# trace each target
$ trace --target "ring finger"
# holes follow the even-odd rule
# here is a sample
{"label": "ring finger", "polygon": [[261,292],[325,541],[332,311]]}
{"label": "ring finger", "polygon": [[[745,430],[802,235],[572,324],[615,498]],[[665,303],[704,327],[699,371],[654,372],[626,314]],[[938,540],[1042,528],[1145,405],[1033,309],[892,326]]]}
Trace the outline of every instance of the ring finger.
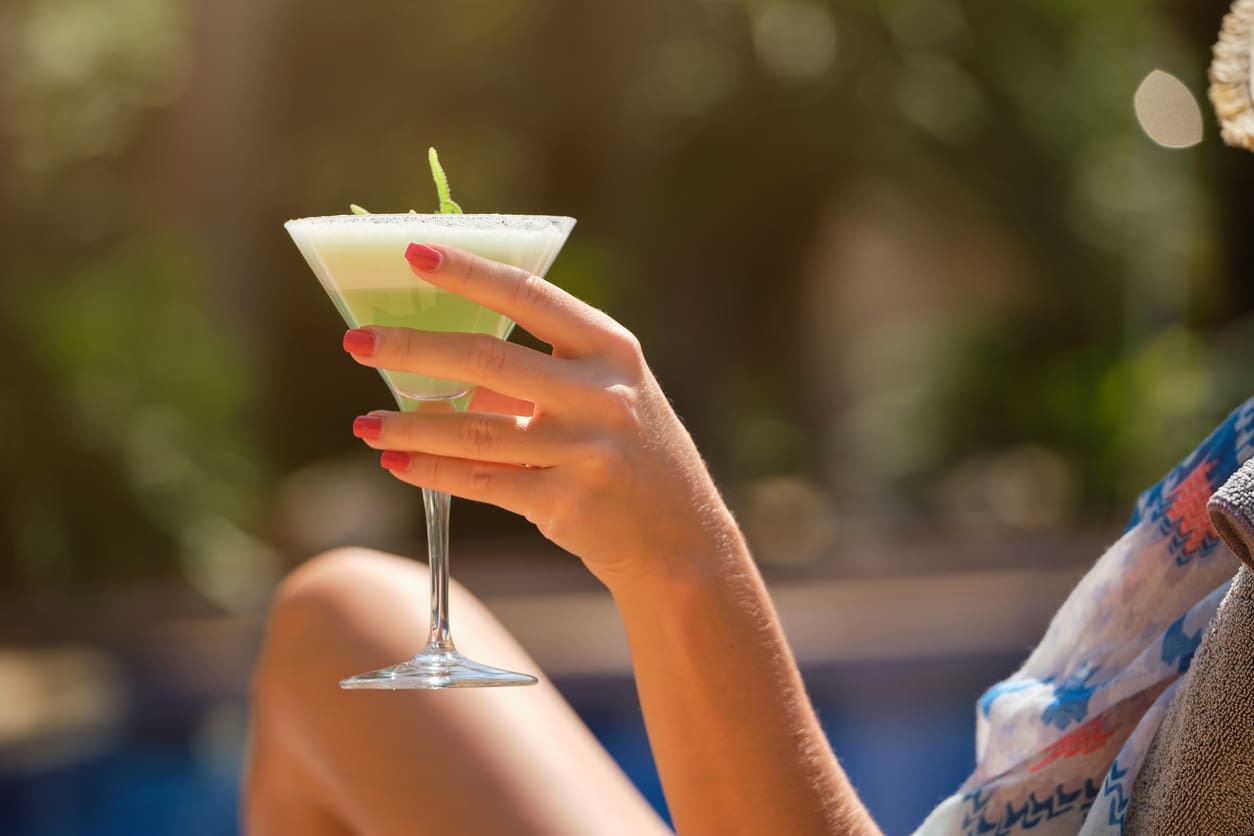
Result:
{"label": "ring finger", "polygon": [[577,397],[581,389],[577,365],[528,348],[484,334],[424,331],[394,327],[368,326],[351,330],[345,335],[344,347],[360,364],[389,371],[420,374],[442,379],[463,381],[484,386],[509,397],[533,402],[566,403]]}
{"label": "ring finger", "polygon": [[558,463],[561,448],[548,425],[535,425],[531,418],[472,412],[409,413],[378,411],[355,419],[353,433],[373,449],[420,452],[432,455],[503,464],[548,467]]}

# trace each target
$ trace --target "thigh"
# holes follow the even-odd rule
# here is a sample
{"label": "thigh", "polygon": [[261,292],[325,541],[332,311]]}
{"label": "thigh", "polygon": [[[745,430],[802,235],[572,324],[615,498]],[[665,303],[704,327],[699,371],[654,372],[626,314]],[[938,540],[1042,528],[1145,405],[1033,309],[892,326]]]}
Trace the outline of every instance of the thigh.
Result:
{"label": "thigh", "polygon": [[248,768],[244,783],[246,789],[242,813],[243,831],[248,836],[286,836],[293,833],[302,836],[353,836],[356,832],[319,802],[317,794],[310,792],[311,787],[304,772],[284,756],[271,735],[267,734],[260,739],[254,736],[249,745]]}
{"label": "thigh", "polygon": [[[359,833],[370,834],[578,834],[662,834],[670,832],[549,681],[525,688],[345,692],[336,687],[340,678],[403,660],[420,648],[428,632],[423,602],[428,581],[425,565],[355,549],[321,556],[298,570],[280,589],[255,684],[257,748],[272,747],[322,806]],[[450,599],[458,644],[469,656],[515,670],[537,672],[536,664],[478,600],[456,585]]]}

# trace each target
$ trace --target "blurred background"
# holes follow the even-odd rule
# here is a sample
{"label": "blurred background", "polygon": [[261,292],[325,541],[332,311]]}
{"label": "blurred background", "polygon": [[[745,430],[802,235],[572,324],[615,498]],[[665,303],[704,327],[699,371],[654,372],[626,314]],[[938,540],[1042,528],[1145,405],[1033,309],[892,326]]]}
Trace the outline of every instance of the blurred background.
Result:
{"label": "blurred background", "polygon": [[[1132,500],[1254,389],[1254,236],[1250,236],[1254,157],[1221,146],[1204,93],[1210,47],[1227,4],[1221,0],[848,0],[465,0],[449,4],[254,0],[8,0],[0,5],[0,824],[6,834],[234,834],[248,679],[273,584],[294,565],[325,548],[353,543],[421,555],[420,498],[388,477],[349,431],[353,416],[390,403],[383,383],[340,351],[343,324],[280,226],[286,218],[344,212],[351,201],[381,212],[435,209],[424,149],[436,145],[466,210],[565,213],[580,221],[550,277],[632,327],[748,531],[840,756],[888,834],[908,833],[974,764],[974,699],[1017,665],[1081,571],[1118,534]],[[506,513],[460,501],[453,513],[453,574],[494,604],[654,802],[660,804],[620,632],[607,597],[573,560]]]}

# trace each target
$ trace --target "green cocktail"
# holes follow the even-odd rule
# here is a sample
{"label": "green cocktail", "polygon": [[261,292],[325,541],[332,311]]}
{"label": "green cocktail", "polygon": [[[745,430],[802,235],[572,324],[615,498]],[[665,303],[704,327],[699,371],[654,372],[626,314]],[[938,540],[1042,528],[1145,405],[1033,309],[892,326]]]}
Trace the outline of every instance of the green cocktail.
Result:
{"label": "green cocktail", "polygon": [[[544,276],[575,224],[572,218],[522,215],[419,214],[391,215],[357,214],[288,221],[286,228],[350,327],[377,325],[435,331],[486,334],[504,339],[514,325],[510,319],[465,298],[436,287],[414,273],[404,255],[410,243],[446,244]],[[454,646],[449,627],[447,533],[449,494],[424,489],[431,574],[431,631],[424,650],[405,662],[343,680],[340,687],[373,689],[477,687],[535,684],[535,677],[486,665],[464,657]],[[444,409],[466,409],[473,389],[469,384],[410,373],[381,371],[401,410],[417,410],[425,404],[444,404]],[[447,185],[437,172],[442,206],[447,204]]]}
{"label": "green cocktail", "polygon": [[[369,214],[312,218],[290,221],[284,225],[350,327],[379,325],[507,336],[514,324],[508,318],[464,298],[435,287],[415,276],[402,255],[409,243],[447,244],[544,276],[574,225],[573,218],[515,215],[375,215]],[[382,371],[401,409],[413,409],[421,401],[461,399],[470,392],[466,384],[413,374]]]}
{"label": "green cocktail", "polygon": [[[350,325],[374,325],[408,327],[418,327],[428,331],[487,333],[504,338],[513,326],[509,319],[464,298],[432,287],[419,287],[410,289],[359,289],[342,291],[343,301],[348,310]],[[468,389],[464,384],[409,373],[385,372],[385,377],[404,405],[408,402],[462,397]]]}

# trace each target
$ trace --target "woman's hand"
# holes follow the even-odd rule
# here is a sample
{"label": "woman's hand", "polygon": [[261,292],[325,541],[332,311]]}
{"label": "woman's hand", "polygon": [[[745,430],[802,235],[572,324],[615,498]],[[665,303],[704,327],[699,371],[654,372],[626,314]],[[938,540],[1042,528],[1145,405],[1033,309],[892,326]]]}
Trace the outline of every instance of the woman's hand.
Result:
{"label": "woman's hand", "polygon": [[701,576],[713,557],[744,549],[740,534],[694,445],[647,366],[636,338],[613,319],[537,276],[450,247],[412,244],[405,254],[416,273],[431,284],[466,297],[506,315],[553,348],[552,356],[489,336],[431,332],[374,326],[348,332],[344,348],[365,366],[468,382],[481,387],[470,411],[373,412],[356,420],[353,432],[382,453],[382,464],[403,482],[497,505],[523,515],[554,543],[575,554],[612,590],[640,579]]}

